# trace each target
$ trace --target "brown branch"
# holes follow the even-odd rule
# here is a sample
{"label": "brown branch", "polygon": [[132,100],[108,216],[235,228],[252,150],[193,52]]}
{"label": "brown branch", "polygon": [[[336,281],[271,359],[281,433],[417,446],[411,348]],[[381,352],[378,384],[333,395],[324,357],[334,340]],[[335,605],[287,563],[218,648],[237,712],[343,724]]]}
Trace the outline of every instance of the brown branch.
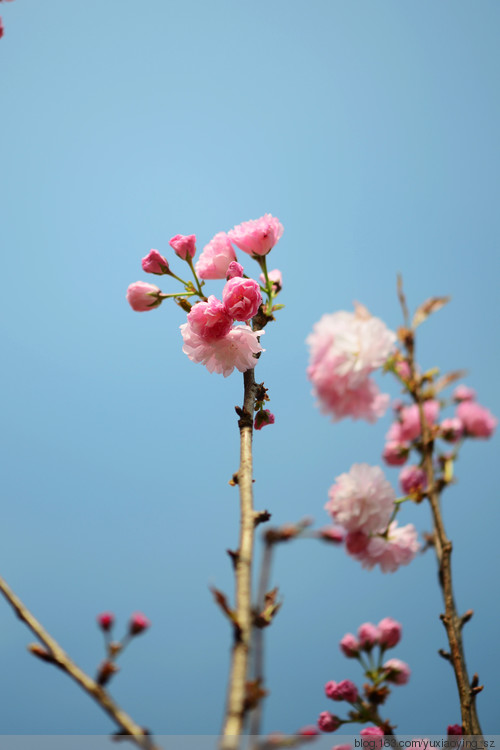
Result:
{"label": "brown branch", "polygon": [[117,725],[120,729],[120,735],[127,736],[139,746],[145,750],[158,750],[158,746],[154,745],[147,731],[138,725],[115,703],[106,690],[79,668],[68,656],[58,643],[44,628],[10,588],[6,582],[0,576],[0,591],[17,615],[44,645],[48,651],[49,661],[61,669],[83,689],[86,693],[92,697]]}
{"label": "brown branch", "polygon": [[246,688],[252,627],[251,590],[251,574],[255,519],[253,504],[253,483],[252,448],[253,418],[256,389],[253,369],[244,372],[244,400],[242,409],[238,409],[240,437],[240,466],[237,473],[240,502],[240,534],[237,555],[233,558],[235,567],[236,599],[235,615],[238,625],[233,644],[226,708],[220,745],[223,750],[236,750],[239,746],[245,715]]}

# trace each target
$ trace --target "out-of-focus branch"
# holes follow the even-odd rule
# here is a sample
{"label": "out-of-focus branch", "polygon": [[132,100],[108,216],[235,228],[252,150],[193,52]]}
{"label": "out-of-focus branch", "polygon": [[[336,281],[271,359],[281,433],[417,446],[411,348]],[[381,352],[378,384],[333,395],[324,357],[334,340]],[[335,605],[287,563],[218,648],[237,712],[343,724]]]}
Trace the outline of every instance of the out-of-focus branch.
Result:
{"label": "out-of-focus branch", "polygon": [[[158,746],[154,745],[150,735],[116,704],[104,688],[79,668],[68,656],[53,637],[48,633],[1,577],[0,580],[0,591],[17,615],[28,627],[47,649],[46,656],[41,657],[58,667],[79,684],[82,689],[96,701],[120,729],[120,734],[129,739],[145,750],[158,750]],[[34,653],[39,656],[45,652],[33,649]]]}

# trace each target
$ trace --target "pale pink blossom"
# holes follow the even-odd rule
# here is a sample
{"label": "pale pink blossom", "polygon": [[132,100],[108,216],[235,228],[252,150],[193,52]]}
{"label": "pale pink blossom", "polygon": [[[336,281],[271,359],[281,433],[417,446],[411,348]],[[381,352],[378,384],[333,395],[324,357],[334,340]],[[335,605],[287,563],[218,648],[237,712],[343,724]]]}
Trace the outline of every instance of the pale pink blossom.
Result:
{"label": "pale pink blossom", "polygon": [[[268,272],[268,277],[271,282],[276,293],[280,291],[282,287],[282,273],[279,269],[275,269]],[[264,287],[266,283],[266,280],[264,274],[260,274],[259,279]]]}
{"label": "pale pink blossom", "polygon": [[346,633],[340,641],[340,648],[346,657],[350,658],[354,658],[358,656],[360,648],[360,644],[354,635],[350,633]]}
{"label": "pale pink blossom", "polygon": [[318,719],[318,726],[321,731],[330,733],[336,731],[340,726],[342,722],[338,717],[334,715],[327,711],[323,711],[320,715]]}
{"label": "pale pink blossom", "polygon": [[408,460],[410,445],[406,442],[391,441],[386,443],[382,456],[386,463],[391,466],[399,466],[404,464]]}
{"label": "pale pink blossom", "polygon": [[459,384],[454,390],[453,393],[453,397],[454,401],[458,402],[467,401],[474,401],[476,397],[476,393],[474,390],[463,384]]}
{"label": "pale pink blossom", "polygon": [[232,261],[229,265],[226,274],[226,280],[237,277],[243,277],[244,273],[244,267],[236,261]]}
{"label": "pale pink blossom", "polygon": [[264,426],[271,425],[275,423],[275,416],[269,410],[265,409],[266,410],[259,410],[255,416],[254,425],[255,430],[260,430]]}
{"label": "pale pink blossom", "polygon": [[461,421],[464,427],[465,434],[470,437],[483,438],[489,438],[493,434],[499,421],[493,416],[489,410],[472,401],[463,401],[458,404],[456,412],[457,416]]}
{"label": "pale pink blossom", "polygon": [[388,329],[382,321],[372,316],[360,313],[359,306],[355,314],[342,311],[324,316],[314,325],[313,330],[307,339],[310,350],[310,363],[307,372],[312,383],[322,411],[331,414],[334,421],[347,416],[374,421],[384,413],[389,403],[389,397],[380,393],[376,385],[369,377],[372,372],[384,364],[392,350],[396,339],[395,334]]}
{"label": "pale pink blossom", "polygon": [[402,469],[399,475],[399,480],[402,491],[406,495],[423,491],[427,484],[427,477],[425,472],[422,468],[412,465]]}
{"label": "pale pink blossom", "polygon": [[140,312],[150,310],[160,305],[162,300],[160,296],[162,291],[156,286],[142,281],[138,281],[129,285],[126,295],[126,298],[133,310]]}
{"label": "pale pink blossom", "polygon": [[384,530],[394,509],[395,493],[390,483],[386,480],[382,471],[379,467],[372,467],[367,464],[354,464],[348,473],[344,473],[336,478],[336,482],[329,490],[329,500],[325,507],[337,523],[349,531],[361,531],[367,534],[373,532]]}
{"label": "pale pink blossom", "polygon": [[220,232],[214,236],[212,240],[205,246],[195,266],[196,274],[202,279],[207,280],[222,279],[226,278],[227,271],[230,263],[236,261],[236,254],[226,233]]}
{"label": "pale pink blossom", "polygon": [[400,685],[406,684],[409,680],[411,673],[409,666],[404,662],[396,658],[392,658],[384,663],[383,668],[387,673],[385,679],[390,682]]}
{"label": "pale pink blossom", "polygon": [[182,235],[176,235],[170,239],[169,243],[179,257],[184,260],[191,258],[196,254],[196,235],[190,235],[186,236]]}
{"label": "pale pink blossom", "polygon": [[457,417],[447,418],[442,421],[439,426],[440,430],[440,437],[445,440],[452,443],[457,442],[463,436],[464,428],[461,420]]}
{"label": "pale pink blossom", "polygon": [[169,274],[169,263],[157,250],[153,249],[142,260],[142,267],[145,272],[160,275]]}
{"label": "pale pink blossom", "polygon": [[362,649],[370,651],[378,642],[379,634],[377,627],[371,623],[363,623],[358,629],[358,640]]}
{"label": "pale pink blossom", "polygon": [[351,680],[342,680],[341,682],[337,683],[333,681],[326,683],[325,688],[325,693],[328,698],[337,701],[345,701],[353,703],[358,699],[358,691],[356,686]]}
{"label": "pale pink blossom", "polygon": [[277,218],[273,217],[269,214],[265,214],[264,216],[258,219],[248,221],[234,227],[228,234],[229,238],[238,248],[247,253],[254,256],[264,256],[274,247],[283,234],[283,227]]}
{"label": "pale pink blossom", "polygon": [[234,277],[225,284],[222,295],[224,306],[227,312],[234,320],[243,321],[250,320],[257,312],[262,302],[262,297],[258,282],[252,279],[247,279],[239,277]]}
{"label": "pale pink blossom", "polygon": [[[420,412],[417,403],[412,405],[403,407],[399,413],[399,417],[400,421],[392,425],[386,437],[387,440],[397,440],[410,442],[420,436],[421,432]],[[426,421],[429,426],[434,425],[439,413],[439,402],[435,400],[426,400],[423,405],[423,410]]]}
{"label": "pale pink blossom", "polygon": [[402,625],[390,617],[386,617],[378,623],[379,639],[379,644],[385,648],[392,648],[398,644],[401,639],[402,633]]}
{"label": "pale pink blossom", "polygon": [[214,341],[222,338],[228,334],[232,326],[233,320],[227,313],[222,302],[212,295],[205,302],[201,301],[194,305],[188,315],[187,320],[194,332],[206,341]]}
{"label": "pale pink blossom", "polygon": [[254,331],[248,326],[239,326],[231,329],[225,337],[211,342],[206,341],[194,331],[189,322],[179,326],[184,340],[183,352],[194,362],[204,364],[210,372],[222,374],[226,377],[232,373],[235,367],[241,372],[251,369],[258,363],[254,355],[264,351],[257,338],[263,335],[264,331]]}
{"label": "pale pink blossom", "polygon": [[389,527],[387,538],[379,535],[372,536],[364,549],[357,554],[350,553],[354,558],[359,560],[364,568],[371,569],[378,564],[383,572],[394,572],[399,566],[408,564],[413,560],[419,549],[416,527],[410,524],[400,528],[394,520]]}

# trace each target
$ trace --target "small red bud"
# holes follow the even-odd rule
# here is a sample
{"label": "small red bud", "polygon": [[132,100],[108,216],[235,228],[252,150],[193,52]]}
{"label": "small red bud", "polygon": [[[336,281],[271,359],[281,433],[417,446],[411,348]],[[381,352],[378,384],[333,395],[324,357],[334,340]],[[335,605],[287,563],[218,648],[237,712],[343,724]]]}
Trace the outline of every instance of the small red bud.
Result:
{"label": "small red bud", "polygon": [[110,631],[114,624],[115,619],[114,614],[109,612],[105,612],[97,615],[97,622],[100,628],[105,632]]}
{"label": "small red bud", "polygon": [[129,627],[129,631],[131,636],[137,635],[143,632],[151,626],[151,622],[141,613],[137,612],[132,615],[130,620]]}

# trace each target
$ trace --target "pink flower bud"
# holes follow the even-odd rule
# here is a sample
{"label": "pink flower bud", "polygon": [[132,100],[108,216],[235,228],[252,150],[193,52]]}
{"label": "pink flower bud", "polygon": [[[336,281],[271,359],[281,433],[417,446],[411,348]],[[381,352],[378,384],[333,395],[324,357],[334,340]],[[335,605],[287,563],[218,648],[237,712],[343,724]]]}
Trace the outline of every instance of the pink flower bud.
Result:
{"label": "pink flower bud", "polygon": [[445,440],[452,443],[457,442],[462,437],[464,430],[461,420],[456,417],[452,418],[448,418],[443,420],[439,426],[440,430],[440,437]]}
{"label": "pink flower bud", "polygon": [[386,617],[378,623],[379,639],[379,644],[385,648],[392,648],[398,644],[401,638],[402,632],[402,625],[390,617]]}
{"label": "pink flower bud", "polygon": [[221,301],[211,294],[206,302],[201,301],[194,305],[188,314],[187,319],[191,329],[205,341],[215,341],[222,338],[227,335],[232,326],[233,320],[227,313]]}
{"label": "pink flower bud", "polygon": [[97,616],[97,622],[99,626],[102,630],[106,632],[110,631],[113,626],[115,621],[115,617],[113,613],[108,612],[104,612]]}
{"label": "pink flower bud", "polygon": [[296,733],[296,735],[307,737],[310,736],[316,736],[319,734],[318,730],[315,726],[311,725],[310,725],[300,728]]}
{"label": "pink flower bud", "polygon": [[227,282],[223,290],[223,301],[226,311],[234,320],[243,321],[250,320],[257,312],[262,301],[262,297],[258,282],[252,279],[246,279],[238,277],[234,277]]}
{"label": "pink flower bud", "polygon": [[206,280],[221,279],[225,279],[228,267],[231,263],[236,261],[236,254],[226,233],[220,232],[205,246],[196,264],[196,271],[199,277]]}
{"label": "pink flower bud", "polygon": [[167,260],[156,250],[152,249],[147,256],[142,259],[142,267],[145,272],[160,275],[169,274],[169,265]]}
{"label": "pink flower bud", "polygon": [[389,682],[399,685],[406,684],[409,680],[411,671],[408,665],[399,659],[394,658],[385,662],[383,669],[387,672],[385,679]]}
{"label": "pink flower bud", "polygon": [[459,735],[463,735],[463,729],[461,725],[455,724],[453,725],[449,725],[447,728],[447,734],[448,736]]}
{"label": "pink flower bud", "polygon": [[363,623],[358,629],[358,637],[361,648],[365,650],[370,651],[378,642],[379,637],[379,633],[377,627],[371,623]]}
{"label": "pink flower bud", "polygon": [[465,433],[468,437],[483,438],[489,438],[493,434],[499,421],[493,416],[489,410],[472,401],[463,401],[458,404],[456,415],[460,419],[464,427]]}
{"label": "pink flower bud", "polygon": [[[282,273],[279,269],[275,269],[268,272],[268,277],[272,283],[273,288],[276,294],[282,289]],[[260,274],[259,279],[264,287],[266,283],[264,274]]]}
{"label": "pink flower bud", "polygon": [[144,282],[138,281],[129,285],[127,290],[126,297],[132,309],[138,312],[148,311],[160,305],[162,301],[161,296],[161,291],[157,286]]}
{"label": "pink flower bud", "polygon": [[243,277],[244,271],[243,266],[236,261],[232,261],[228,266],[226,276],[226,281],[236,277]]}
{"label": "pink flower bud", "polygon": [[386,463],[391,466],[398,466],[402,465],[407,461],[409,454],[409,443],[405,442],[390,441],[386,443],[382,456]]}
{"label": "pink flower bud", "polygon": [[318,726],[321,731],[330,733],[336,731],[342,723],[340,719],[336,716],[327,711],[323,711],[319,716],[318,721]]}
{"label": "pink flower bud", "polygon": [[398,361],[395,366],[395,369],[399,376],[404,380],[409,380],[411,374],[411,370],[408,362],[404,361]]}
{"label": "pink flower bud", "polygon": [[234,227],[228,234],[229,238],[238,248],[247,253],[254,256],[262,256],[267,254],[279,240],[283,233],[283,227],[277,218],[273,217],[269,214],[266,215],[256,220],[250,220]]}
{"label": "pink flower bud", "polygon": [[339,644],[342,651],[346,657],[350,658],[354,658],[358,656],[360,648],[360,644],[353,634],[349,633],[345,634]]}
{"label": "pink flower bud", "polygon": [[317,536],[324,541],[336,544],[339,544],[343,542],[345,535],[344,530],[340,527],[332,526],[328,526],[318,530],[317,532]]}
{"label": "pink flower bud", "polygon": [[191,258],[196,254],[196,235],[190,235],[186,236],[180,235],[175,236],[168,242],[180,259],[186,260],[188,256]]}
{"label": "pink flower bud", "polygon": [[467,401],[474,401],[476,397],[476,392],[472,389],[462,384],[454,388],[453,397],[454,401],[458,402]]}
{"label": "pink flower bud", "polygon": [[344,680],[338,683],[331,681],[325,685],[325,695],[329,698],[336,701],[345,701],[353,703],[358,699],[358,691],[356,686],[351,680]]}
{"label": "pink flower bud", "polygon": [[360,731],[360,736],[365,737],[380,737],[384,736],[384,731],[382,728],[375,726],[371,727],[366,727]]}
{"label": "pink flower bud", "polygon": [[137,612],[132,615],[129,624],[129,632],[131,636],[137,635],[143,632],[151,626],[151,622],[146,618],[144,614]]}
{"label": "pink flower bud", "polygon": [[409,466],[402,469],[399,475],[400,486],[401,486],[403,492],[407,495],[420,492],[424,490],[427,484],[427,479],[425,471],[421,468],[413,465],[414,466]]}
{"label": "pink flower bud", "polygon": [[267,410],[259,410],[255,416],[254,425],[255,430],[260,430],[263,426],[275,424],[275,417],[270,411],[266,409]]}

